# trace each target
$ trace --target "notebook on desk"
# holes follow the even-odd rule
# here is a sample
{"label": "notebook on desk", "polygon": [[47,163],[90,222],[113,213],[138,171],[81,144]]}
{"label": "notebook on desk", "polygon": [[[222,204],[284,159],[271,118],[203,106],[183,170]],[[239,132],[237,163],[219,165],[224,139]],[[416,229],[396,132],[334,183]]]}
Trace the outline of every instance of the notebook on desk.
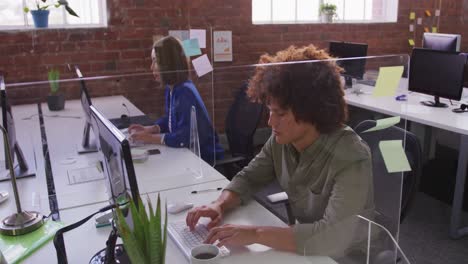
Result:
{"label": "notebook on desk", "polygon": [[154,125],[154,121],[147,116],[145,115],[133,116],[129,117],[123,115],[122,117],[118,118],[110,119],[109,121],[113,124],[119,129],[123,129],[129,127],[131,123],[132,124],[140,124],[144,126]]}

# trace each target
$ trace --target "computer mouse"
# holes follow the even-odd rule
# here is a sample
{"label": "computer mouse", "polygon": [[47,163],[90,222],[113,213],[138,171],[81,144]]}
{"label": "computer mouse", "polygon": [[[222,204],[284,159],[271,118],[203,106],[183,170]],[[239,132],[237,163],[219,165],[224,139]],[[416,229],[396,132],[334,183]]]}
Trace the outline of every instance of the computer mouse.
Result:
{"label": "computer mouse", "polygon": [[9,193],[6,191],[0,191],[0,203],[2,203],[8,199],[9,197]]}
{"label": "computer mouse", "polygon": [[176,202],[174,203],[169,203],[167,206],[167,212],[171,214],[176,214],[189,209],[193,207],[194,205],[193,203],[185,202]]}

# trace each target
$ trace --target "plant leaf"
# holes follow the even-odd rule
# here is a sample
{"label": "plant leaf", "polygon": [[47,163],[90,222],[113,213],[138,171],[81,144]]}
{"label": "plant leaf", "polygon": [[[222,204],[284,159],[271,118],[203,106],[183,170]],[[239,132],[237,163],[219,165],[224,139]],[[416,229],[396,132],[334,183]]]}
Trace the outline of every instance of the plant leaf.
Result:
{"label": "plant leaf", "polygon": [[161,264],[163,264],[165,263],[166,255],[167,237],[167,225],[168,221],[167,206],[167,200],[165,203],[165,218],[164,227],[163,231],[164,231],[163,237],[162,248],[162,255]]}
{"label": "plant leaf", "polygon": [[[141,251],[142,250],[143,251],[143,255],[146,256],[145,235],[144,225],[141,219],[140,218],[139,210],[145,210],[143,204],[139,204],[137,209],[135,202],[135,201],[131,200],[130,203],[130,209],[133,222],[134,226],[133,227],[133,233],[136,239],[136,241]],[[138,203],[139,200],[136,201]]]}
{"label": "plant leaf", "polygon": [[161,264],[162,251],[161,234],[161,223],[160,200],[160,195],[158,194],[157,204],[156,211],[156,215],[150,219],[150,236],[151,234],[150,243],[150,249],[151,247],[150,256],[150,262],[148,263],[155,264]]}
{"label": "plant leaf", "polygon": [[68,13],[73,16],[78,17],[79,17],[72,8],[71,8],[67,5],[66,4],[65,8]]}
{"label": "plant leaf", "polygon": [[31,10],[27,7],[24,7],[23,10],[26,14],[27,13]]}
{"label": "plant leaf", "polygon": [[127,223],[126,222],[121,210],[117,207],[117,225],[119,233],[124,243],[124,248],[130,259],[132,263],[145,263],[145,258],[137,242],[135,237],[132,233]]}

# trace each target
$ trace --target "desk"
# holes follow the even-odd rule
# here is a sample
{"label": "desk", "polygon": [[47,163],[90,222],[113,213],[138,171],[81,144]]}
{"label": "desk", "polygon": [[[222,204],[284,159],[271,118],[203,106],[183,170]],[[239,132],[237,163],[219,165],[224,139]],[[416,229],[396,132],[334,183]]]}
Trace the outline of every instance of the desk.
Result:
{"label": "desk", "polygon": [[[455,191],[453,201],[450,225],[450,236],[455,239],[468,234],[468,227],[461,227],[462,221],[462,209],[468,157],[468,115],[454,113],[450,110],[453,108],[447,100],[441,99],[442,102],[448,103],[449,108],[441,108],[429,107],[421,105],[419,101],[426,100],[433,100],[432,96],[415,93],[408,93],[406,87],[408,87],[407,79],[402,79],[400,85],[399,94],[403,93],[407,94],[408,102],[394,100],[394,98],[388,97],[375,98],[371,95],[373,87],[357,84],[355,88],[346,90],[345,98],[348,104],[357,107],[394,116],[400,116],[410,121],[433,127],[451,131],[460,134],[460,140],[458,164],[456,175]],[[365,94],[358,94],[352,93],[360,88]]]}
{"label": "desk", "polygon": [[[105,247],[105,243],[111,228],[100,228],[96,229],[92,219],[89,222],[76,229],[65,234],[64,238],[66,246],[69,263],[85,263],[99,250]],[[328,257],[306,257],[275,251],[267,247],[259,245],[246,246],[247,251],[240,253],[235,251],[227,258],[223,259],[222,263],[293,263],[336,264],[335,261]],[[256,202],[252,201],[246,205],[238,208],[225,216],[225,223],[252,225],[279,226],[286,226],[283,222]],[[219,192],[210,192],[198,194],[190,194],[192,190],[211,188],[224,187],[229,182],[225,179],[188,187],[184,187],[161,192],[162,204],[165,200],[170,201],[191,201],[197,206],[207,204],[215,199],[219,194]],[[62,220],[68,223],[74,222],[88,215],[99,208],[104,207],[108,203],[95,203],[97,204],[62,210],[61,213]],[[55,250],[52,243],[49,243],[26,260],[31,263],[55,263],[56,259]],[[190,263],[168,236],[166,263]],[[176,221],[185,219],[186,212],[175,215],[168,215],[170,221]],[[149,195],[153,202],[158,198],[156,192]]]}
{"label": "desk", "polygon": [[[59,209],[63,209],[107,201],[108,196],[105,192],[106,188],[104,180],[95,181],[71,185],[68,181],[68,171],[72,169],[94,166],[100,159],[100,153],[77,154],[77,145],[81,143],[84,124],[84,114],[79,100],[66,101],[66,109],[59,114],[65,116],[78,116],[82,119],[64,118],[45,118],[44,123],[46,131]],[[223,179],[225,178],[208,164],[198,159],[192,152],[185,148],[171,148],[160,145],[150,145],[142,148],[152,148],[156,147],[162,151],[160,155],[150,155],[148,160],[144,163],[134,163],[140,194],[165,190]],[[122,102],[127,106],[131,115],[139,115],[143,113],[122,96],[113,96],[109,97],[92,98],[94,104],[108,119],[118,117],[122,114],[122,110],[128,111],[122,107]],[[200,167],[204,177],[199,177],[197,172]],[[48,110],[44,110],[44,115],[49,115]],[[72,158],[72,164],[68,162],[67,158]]]}

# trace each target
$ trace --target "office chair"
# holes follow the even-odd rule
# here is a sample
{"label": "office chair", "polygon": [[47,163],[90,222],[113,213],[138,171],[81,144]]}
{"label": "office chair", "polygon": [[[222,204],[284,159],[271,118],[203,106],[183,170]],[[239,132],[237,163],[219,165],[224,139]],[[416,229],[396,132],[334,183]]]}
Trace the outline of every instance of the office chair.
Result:
{"label": "office chair", "polygon": [[223,174],[227,178],[231,180],[234,175],[250,162],[254,155],[253,137],[261,118],[263,110],[263,105],[261,104],[251,102],[247,97],[246,91],[247,89],[247,82],[240,89],[235,98],[235,99],[228,112],[225,123],[225,131],[230,149],[225,151],[225,158],[216,162],[215,168]]}
{"label": "office chair", "polygon": [[[375,221],[387,228],[394,238],[397,238],[399,224],[403,221],[410,207],[412,201],[418,189],[422,168],[422,153],[419,141],[414,134],[400,127],[394,126],[381,130],[364,133],[363,132],[370,128],[375,127],[377,121],[371,120],[365,120],[358,124],[354,130],[369,146],[372,156],[374,188]],[[403,140],[405,153],[410,164],[411,170],[403,173],[403,180],[401,181],[400,173],[389,173],[386,168],[379,146],[379,142],[383,140]],[[372,263],[399,263],[401,259],[393,243],[387,240],[387,246],[384,246],[381,251],[376,254]],[[395,203],[401,198],[401,204]],[[399,191],[401,185],[401,196]]]}

